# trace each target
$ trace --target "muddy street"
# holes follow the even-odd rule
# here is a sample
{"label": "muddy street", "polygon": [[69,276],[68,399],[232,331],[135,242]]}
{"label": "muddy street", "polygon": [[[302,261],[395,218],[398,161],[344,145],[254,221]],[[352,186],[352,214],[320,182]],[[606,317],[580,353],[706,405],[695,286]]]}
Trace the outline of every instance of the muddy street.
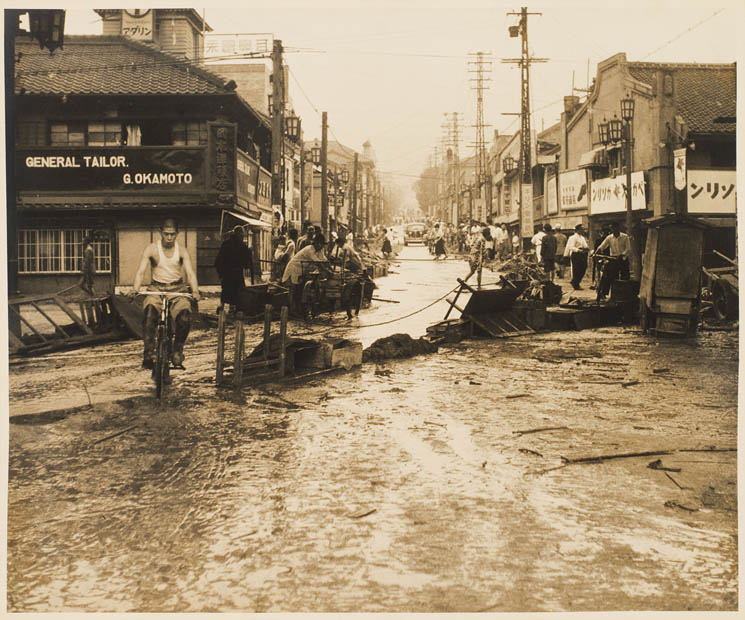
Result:
{"label": "muddy street", "polygon": [[[8,610],[16,612],[77,611],[152,612],[412,612],[654,610],[737,610],[738,589],[736,452],[738,333],[702,330],[694,340],[656,340],[632,325],[495,340],[470,340],[410,359],[373,364],[329,376],[246,387],[239,393],[214,387],[214,330],[195,331],[187,345],[187,370],[177,374],[167,402],[158,406],[147,373],[139,369],[141,342],[129,341],[11,363],[8,525]],[[408,246],[388,277],[378,279],[375,297],[399,302],[378,302],[332,334],[361,340],[366,347],[379,337],[402,331],[417,337],[446,312],[444,300],[397,322],[446,294],[468,270],[464,261],[432,262],[425,248]],[[334,326],[322,317],[314,326],[293,322],[291,333],[302,337]],[[571,462],[571,460],[634,454],[642,456]],[[260,341],[260,325],[250,337]]]}

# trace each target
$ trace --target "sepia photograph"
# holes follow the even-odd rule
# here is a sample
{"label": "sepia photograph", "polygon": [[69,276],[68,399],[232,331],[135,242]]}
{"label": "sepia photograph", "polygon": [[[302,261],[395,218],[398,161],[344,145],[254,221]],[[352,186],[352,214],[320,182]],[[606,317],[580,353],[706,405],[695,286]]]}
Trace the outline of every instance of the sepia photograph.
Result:
{"label": "sepia photograph", "polygon": [[3,9],[6,317],[3,372],[8,421],[2,433],[5,556],[0,610],[9,613],[366,613],[695,612],[696,617],[739,611],[738,468],[739,309],[737,71],[743,48],[745,5],[740,0],[550,1],[513,5],[501,0],[281,0],[133,9],[82,2]]}

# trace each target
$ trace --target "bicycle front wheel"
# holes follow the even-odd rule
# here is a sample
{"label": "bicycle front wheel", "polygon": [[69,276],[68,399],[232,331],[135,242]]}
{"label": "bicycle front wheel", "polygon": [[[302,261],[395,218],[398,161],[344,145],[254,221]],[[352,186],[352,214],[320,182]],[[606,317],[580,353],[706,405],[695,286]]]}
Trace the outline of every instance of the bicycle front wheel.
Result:
{"label": "bicycle front wheel", "polygon": [[167,384],[167,379],[169,371],[168,342],[168,337],[165,325],[159,325],[157,330],[156,347],[157,355],[154,370],[154,376],[156,387],[156,397],[160,400]]}

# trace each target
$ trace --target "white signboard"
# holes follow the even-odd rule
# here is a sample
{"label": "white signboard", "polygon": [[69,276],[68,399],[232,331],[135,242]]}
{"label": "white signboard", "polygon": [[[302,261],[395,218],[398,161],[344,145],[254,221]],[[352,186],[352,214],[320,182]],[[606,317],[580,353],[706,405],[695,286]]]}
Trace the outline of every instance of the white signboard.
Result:
{"label": "white signboard", "polygon": [[[595,215],[605,213],[611,213],[622,212],[626,210],[626,194],[625,190],[626,180],[626,175],[620,175],[613,178],[600,179],[592,182],[591,189],[590,214]],[[646,193],[646,187],[643,170],[631,173],[632,195],[632,210],[643,210],[647,208]]]}
{"label": "white signboard", "polygon": [[533,210],[533,189],[531,184],[521,184],[521,217],[520,228],[522,237],[532,238],[534,225]]}
{"label": "white signboard", "polygon": [[154,11],[147,9],[130,9],[121,11],[121,34],[135,40],[148,41],[153,41],[153,28]]}
{"label": "white signboard", "polygon": [[560,173],[559,179],[561,210],[568,210],[579,209],[588,207],[587,184],[587,178],[585,169],[580,169]]}
{"label": "white signboard", "polygon": [[687,183],[687,209],[689,213],[730,214],[736,214],[736,170],[697,170],[689,169]]}
{"label": "white signboard", "polygon": [[683,190],[686,186],[686,148],[683,148],[674,150],[674,185],[677,190]]}
{"label": "white signboard", "polygon": [[271,54],[273,47],[273,33],[246,33],[244,34],[205,34],[204,54],[205,58],[227,57],[238,56],[250,58],[250,54],[263,57],[267,54]]}
{"label": "white signboard", "polygon": [[546,199],[547,215],[553,215],[558,214],[558,208],[556,188],[556,176],[549,178],[546,189]]}

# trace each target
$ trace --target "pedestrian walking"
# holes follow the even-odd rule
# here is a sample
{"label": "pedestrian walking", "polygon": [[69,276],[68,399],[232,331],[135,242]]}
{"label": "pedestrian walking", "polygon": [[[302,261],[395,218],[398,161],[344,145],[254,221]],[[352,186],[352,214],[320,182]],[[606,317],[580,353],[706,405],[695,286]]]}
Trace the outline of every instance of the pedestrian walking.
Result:
{"label": "pedestrian walking", "polygon": [[555,266],[555,258],[557,246],[556,238],[554,237],[551,225],[547,222],[544,226],[544,235],[541,241],[541,256],[543,268],[549,281],[554,282]]}
{"label": "pedestrian walking", "polygon": [[520,239],[518,234],[516,230],[512,236],[511,242],[512,244],[512,252],[516,255],[520,253]]}
{"label": "pedestrian walking", "polygon": [[222,244],[218,252],[214,265],[221,281],[221,304],[231,306],[234,312],[239,303],[240,293],[245,287],[244,269],[250,269],[251,284],[254,284],[254,267],[251,252],[243,238],[243,230],[240,226],[236,226],[230,232],[227,238]]}
{"label": "pedestrian walking", "polygon": [[483,264],[487,257],[487,252],[488,244],[492,241],[490,231],[488,227],[484,227],[478,235],[472,240],[469,262],[470,271],[463,280],[466,281],[475,273],[477,273],[477,280],[478,286],[480,289]]}
{"label": "pedestrian walking", "polygon": [[560,278],[564,278],[564,267],[568,262],[568,258],[565,258],[564,254],[567,242],[567,237],[561,230],[557,229],[554,232],[554,236],[556,240],[557,247],[556,248],[555,263],[557,276]]}
{"label": "pedestrian walking", "polygon": [[444,225],[435,224],[435,256],[434,260],[439,260],[441,256],[444,260],[447,258],[445,243]]}
{"label": "pedestrian walking", "polygon": [[574,290],[582,290],[580,284],[586,272],[587,266],[589,248],[587,240],[584,234],[583,226],[579,223],[575,228],[575,233],[568,238],[564,254],[568,258],[571,266],[571,283]]}
{"label": "pedestrian walking", "polygon": [[93,285],[93,281],[95,274],[95,254],[93,244],[93,238],[91,234],[87,234],[82,242],[83,253],[81,271],[81,278],[78,285],[89,295],[94,295]]}
{"label": "pedestrian walking", "polygon": [[533,247],[536,259],[537,264],[542,265],[541,246],[542,240],[546,233],[541,229],[540,225],[536,225],[534,230],[534,234],[535,233],[531,239],[531,244]]}
{"label": "pedestrian walking", "polygon": [[390,259],[392,252],[392,242],[390,230],[383,228],[383,242],[381,250],[386,260]]}

